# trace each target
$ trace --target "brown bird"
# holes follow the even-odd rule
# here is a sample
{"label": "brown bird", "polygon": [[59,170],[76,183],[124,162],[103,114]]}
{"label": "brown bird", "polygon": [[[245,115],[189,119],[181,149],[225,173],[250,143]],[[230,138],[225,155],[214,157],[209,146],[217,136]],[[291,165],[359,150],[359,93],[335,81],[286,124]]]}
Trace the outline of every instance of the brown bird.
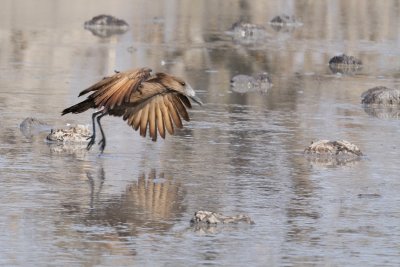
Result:
{"label": "brown bird", "polygon": [[101,153],[106,145],[106,138],[100,120],[104,115],[109,115],[122,117],[132,127],[136,130],[140,129],[140,135],[146,137],[147,128],[149,128],[149,134],[153,141],[157,141],[157,128],[161,137],[165,138],[166,131],[170,134],[174,134],[174,125],[178,128],[182,128],[182,117],[185,121],[189,121],[189,116],[186,108],[192,108],[189,98],[200,105],[202,105],[201,100],[197,97],[192,87],[180,78],[164,73],[158,73],[151,75],[151,69],[147,68],[142,68],[121,72],[116,72],[113,76],[107,77],[81,92],[79,96],[92,92],[85,100],[62,111],[62,115],[69,113],[81,113],[89,109],[94,108],[101,109],[92,114],[93,133],[87,146],[88,151],[92,146],[96,139],[95,118],[96,118],[103,138],[99,142]]}

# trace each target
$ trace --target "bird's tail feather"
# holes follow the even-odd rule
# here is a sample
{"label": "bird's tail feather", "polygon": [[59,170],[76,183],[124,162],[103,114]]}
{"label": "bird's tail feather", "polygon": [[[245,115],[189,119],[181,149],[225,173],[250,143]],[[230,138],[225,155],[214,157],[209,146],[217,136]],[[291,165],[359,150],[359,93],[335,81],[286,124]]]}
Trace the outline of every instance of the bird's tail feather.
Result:
{"label": "bird's tail feather", "polygon": [[64,115],[68,113],[72,113],[76,114],[77,113],[81,113],[91,108],[94,108],[95,106],[93,99],[86,99],[86,100],[72,106],[63,110],[62,113],[62,115]]}

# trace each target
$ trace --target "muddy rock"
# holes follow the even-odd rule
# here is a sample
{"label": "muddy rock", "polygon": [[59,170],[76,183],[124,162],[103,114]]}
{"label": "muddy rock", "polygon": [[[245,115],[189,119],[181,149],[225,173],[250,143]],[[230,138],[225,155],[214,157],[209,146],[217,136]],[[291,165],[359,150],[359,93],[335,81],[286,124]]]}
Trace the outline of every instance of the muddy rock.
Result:
{"label": "muddy rock", "polygon": [[312,142],[311,145],[304,150],[304,153],[307,159],[313,166],[327,168],[325,167],[348,166],[354,165],[361,160],[363,155],[360,149],[355,145],[349,142],[344,140],[340,141],[320,140],[321,141]]}
{"label": "muddy rock", "polygon": [[92,32],[96,36],[104,38],[112,36],[112,35],[121,34],[125,33],[129,28],[129,25],[124,20],[113,17],[114,16],[106,15],[102,14],[94,17],[90,20],[85,22],[84,24],[84,28]]}
{"label": "muddy rock", "polygon": [[235,224],[243,222],[244,223],[250,224],[254,224],[254,223],[249,216],[242,214],[237,215],[233,216],[227,216],[209,211],[196,211],[193,217],[190,221],[191,225],[204,224],[208,225],[211,224],[230,224],[234,223]]}
{"label": "muddy rock", "polygon": [[287,29],[297,27],[303,25],[302,23],[297,20],[295,16],[291,16],[284,14],[276,16],[269,22],[269,23],[274,30],[279,31],[283,29]]}
{"label": "muddy rock", "polygon": [[364,111],[369,115],[375,117],[383,119],[400,119],[400,89],[395,89],[389,88],[382,86],[377,86],[366,91],[361,95],[363,107]]}
{"label": "muddy rock", "polygon": [[51,142],[62,143],[86,143],[88,142],[88,138],[91,136],[91,132],[88,128],[88,126],[81,125],[77,125],[75,126],[70,126],[65,128],[55,129],[51,129],[51,130],[50,134],[46,137],[47,141]]}
{"label": "muddy rock", "polygon": [[50,125],[45,122],[35,118],[29,117],[28,117],[21,122],[20,126],[20,130],[23,135],[28,138],[31,138],[41,132],[48,131],[51,127]]}
{"label": "muddy rock", "polygon": [[266,71],[253,76],[250,76],[241,74],[234,76],[231,80],[231,85],[232,91],[239,93],[257,92],[262,93],[266,93],[271,86],[272,86],[271,79]]}
{"label": "muddy rock", "polygon": [[264,41],[267,36],[267,34],[266,30],[264,26],[245,22],[240,21],[233,24],[229,32],[233,37],[234,41],[241,43],[248,44],[260,42]]}
{"label": "muddy rock", "polygon": [[308,155],[312,155],[320,157],[341,157],[346,158],[359,157],[363,155],[360,149],[355,145],[349,142],[344,140],[340,141],[320,140],[315,142],[312,142],[310,146],[305,149],[304,153]]}
{"label": "muddy rock", "polygon": [[400,89],[393,89],[382,86],[378,86],[365,91],[361,96],[362,100],[361,101],[362,104],[366,104],[371,105],[369,104],[388,105],[400,105]]}

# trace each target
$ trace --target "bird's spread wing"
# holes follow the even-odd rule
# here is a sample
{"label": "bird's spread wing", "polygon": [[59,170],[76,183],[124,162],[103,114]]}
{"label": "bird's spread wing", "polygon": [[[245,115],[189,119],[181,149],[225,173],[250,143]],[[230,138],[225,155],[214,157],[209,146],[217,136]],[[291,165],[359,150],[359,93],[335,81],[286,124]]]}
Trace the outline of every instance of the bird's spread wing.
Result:
{"label": "bird's spread wing", "polygon": [[150,77],[151,69],[145,68],[141,68],[130,71],[122,72],[117,73],[110,77],[107,77],[90,87],[81,92],[79,96],[83,95],[89,92],[94,92],[87,98],[93,99],[95,103],[96,107],[103,107],[111,109],[122,104],[122,103],[129,102],[131,95],[135,92],[137,92],[142,83]]}
{"label": "bird's spread wing", "polygon": [[149,134],[153,141],[157,141],[157,130],[161,137],[165,138],[166,131],[170,134],[174,134],[174,127],[182,128],[182,118],[187,121],[189,121],[189,116],[186,109],[188,107],[185,102],[189,102],[185,96],[173,91],[166,90],[165,92],[153,96],[134,107],[127,108],[123,117],[123,119],[127,121],[128,125],[132,126],[136,130],[140,129],[140,135],[144,137],[146,136],[147,128],[149,129]]}

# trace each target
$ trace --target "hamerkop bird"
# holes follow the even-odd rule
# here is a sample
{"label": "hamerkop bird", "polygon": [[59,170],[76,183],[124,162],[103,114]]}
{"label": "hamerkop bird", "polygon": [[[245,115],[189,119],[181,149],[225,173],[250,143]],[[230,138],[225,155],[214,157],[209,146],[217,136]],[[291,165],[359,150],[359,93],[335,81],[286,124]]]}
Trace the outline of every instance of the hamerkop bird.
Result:
{"label": "hamerkop bird", "polygon": [[113,76],[107,77],[81,92],[79,96],[92,92],[85,100],[62,111],[62,115],[69,113],[81,113],[89,109],[94,108],[101,109],[92,114],[93,133],[87,146],[88,151],[95,142],[96,135],[95,122],[96,117],[103,138],[99,142],[101,153],[106,145],[106,138],[100,120],[104,115],[109,115],[122,117],[132,127],[136,130],[140,129],[140,135],[145,137],[148,128],[149,134],[153,141],[157,141],[157,128],[161,137],[165,139],[166,129],[170,135],[174,133],[174,125],[178,128],[182,128],[181,116],[185,121],[189,121],[189,116],[186,108],[191,108],[190,99],[202,106],[201,100],[197,97],[192,87],[180,78],[164,73],[156,73],[151,76],[151,69],[147,68],[141,68],[122,72],[116,72]]}

